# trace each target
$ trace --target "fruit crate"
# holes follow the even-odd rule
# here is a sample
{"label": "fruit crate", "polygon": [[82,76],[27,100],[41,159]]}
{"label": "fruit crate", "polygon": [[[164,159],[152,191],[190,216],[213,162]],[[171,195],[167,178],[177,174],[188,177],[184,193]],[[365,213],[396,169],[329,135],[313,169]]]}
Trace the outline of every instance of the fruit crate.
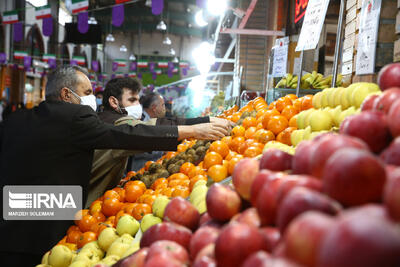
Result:
{"label": "fruit crate", "polygon": [[[279,98],[289,94],[296,94],[296,89],[282,88],[272,88],[267,91],[267,103],[269,104]],[[299,97],[300,97],[311,94],[313,95],[321,91],[323,91],[319,89],[300,89],[299,93]]]}

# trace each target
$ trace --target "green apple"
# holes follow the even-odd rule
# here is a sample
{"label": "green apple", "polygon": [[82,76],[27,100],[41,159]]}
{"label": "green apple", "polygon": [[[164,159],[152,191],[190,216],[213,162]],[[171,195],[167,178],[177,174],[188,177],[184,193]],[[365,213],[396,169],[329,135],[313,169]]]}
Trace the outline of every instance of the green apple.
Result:
{"label": "green apple", "polygon": [[[130,246],[130,244],[128,243],[118,242],[118,240],[117,240],[111,244],[107,251],[107,256],[106,258],[111,255],[115,255],[121,258],[121,257],[127,250]],[[104,259],[103,260],[104,262]]]}
{"label": "green apple", "polygon": [[162,219],[164,215],[164,211],[166,207],[170,200],[168,197],[164,196],[158,196],[154,201],[152,207],[152,211],[154,215]]}
{"label": "green apple", "polygon": [[127,233],[124,234],[118,239],[115,241],[118,242],[125,243],[131,245],[131,244],[134,240],[133,236]]}
{"label": "green apple", "polygon": [[54,267],[65,267],[69,266],[72,260],[73,254],[73,252],[67,247],[63,245],[55,245],[51,250],[48,256],[48,264]]}
{"label": "green apple", "polygon": [[121,258],[124,258],[134,253],[140,249],[140,242],[138,241],[136,241],[132,243],[122,256]]}
{"label": "green apple", "polygon": [[333,125],[333,121],[331,116],[328,111],[324,110],[319,110],[314,112],[313,112],[311,116],[310,117],[310,123],[311,129],[313,132],[316,131],[329,130],[331,129]]}
{"label": "green apple", "polygon": [[103,258],[104,257],[104,253],[100,247],[97,241],[93,241],[93,242],[88,243],[82,247],[81,252],[87,250],[92,250],[99,258]]}
{"label": "green apple", "polygon": [[41,264],[48,264],[48,258],[50,251],[49,251],[45,253],[42,258]]}
{"label": "green apple", "polygon": [[322,93],[324,92],[317,92],[319,93],[315,94],[312,100],[313,107],[317,109],[321,108],[321,101]]}
{"label": "green apple", "polygon": [[159,217],[155,216],[152,214],[146,214],[142,219],[140,226],[141,229],[143,233],[152,226],[156,224],[158,224],[162,222],[162,221]]}
{"label": "green apple", "polygon": [[291,137],[291,142],[293,146],[297,146],[303,139],[304,131],[304,129],[300,129],[302,130],[296,130],[292,132]]}
{"label": "green apple", "polygon": [[120,236],[124,234],[129,234],[132,236],[134,236],[137,232],[139,228],[140,224],[133,216],[129,215],[123,215],[119,220],[116,228],[117,232]]}
{"label": "green apple", "polygon": [[207,210],[206,199],[204,195],[204,198],[198,198],[192,203],[198,211],[201,214],[206,212]]}
{"label": "green apple", "polygon": [[194,188],[193,189],[189,197],[189,199],[192,204],[194,203],[196,199],[201,198],[205,199],[208,189],[209,188],[205,185],[201,185]]}
{"label": "green apple", "polygon": [[72,264],[68,266],[70,267],[88,267],[92,266],[95,262],[92,262],[88,260],[78,260],[80,261],[75,261],[71,263]]}
{"label": "green apple", "polygon": [[105,252],[114,241],[119,238],[119,237],[115,228],[109,227],[108,227],[101,232],[98,238],[98,243],[101,249]]}
{"label": "green apple", "polygon": [[104,258],[104,259],[97,263],[98,264],[103,264],[111,266],[115,264],[120,258],[119,256],[115,255],[111,255]]}
{"label": "green apple", "polygon": [[93,249],[89,248],[80,251],[77,255],[72,261],[72,262],[79,261],[88,261],[93,263],[98,261],[101,259]]}
{"label": "green apple", "polygon": [[207,185],[207,181],[203,180],[198,180],[200,181],[197,181],[194,185],[192,189],[193,189],[199,186],[206,185]]}

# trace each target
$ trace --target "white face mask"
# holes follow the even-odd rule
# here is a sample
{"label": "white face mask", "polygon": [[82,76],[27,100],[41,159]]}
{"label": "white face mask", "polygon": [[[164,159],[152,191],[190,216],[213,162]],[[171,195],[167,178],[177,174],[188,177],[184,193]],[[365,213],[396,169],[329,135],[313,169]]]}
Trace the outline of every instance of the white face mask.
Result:
{"label": "white face mask", "polygon": [[138,105],[136,105],[125,107],[126,112],[127,110],[128,115],[133,117],[138,120],[141,119],[142,113],[142,107],[139,103]]}
{"label": "white face mask", "polygon": [[91,107],[95,112],[97,108],[96,100],[96,97],[92,94],[93,95],[82,96],[82,97],[78,95],[74,92],[71,90],[70,90],[74,95],[80,99],[80,104],[83,105],[87,105]]}

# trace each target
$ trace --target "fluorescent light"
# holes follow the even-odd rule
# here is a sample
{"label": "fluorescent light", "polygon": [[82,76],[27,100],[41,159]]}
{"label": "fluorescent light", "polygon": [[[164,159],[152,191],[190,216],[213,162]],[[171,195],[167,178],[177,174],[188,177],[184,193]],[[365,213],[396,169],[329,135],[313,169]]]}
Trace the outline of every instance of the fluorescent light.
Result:
{"label": "fluorescent light", "polygon": [[195,17],[195,21],[198,26],[203,27],[207,25],[209,24],[207,23],[209,22],[205,21],[203,14],[203,10],[200,10],[196,13]]}
{"label": "fluorescent light", "polygon": [[208,0],[207,3],[207,9],[210,14],[214,16],[219,16],[225,13],[225,12],[227,8],[227,0],[217,0],[219,1],[212,0]]}

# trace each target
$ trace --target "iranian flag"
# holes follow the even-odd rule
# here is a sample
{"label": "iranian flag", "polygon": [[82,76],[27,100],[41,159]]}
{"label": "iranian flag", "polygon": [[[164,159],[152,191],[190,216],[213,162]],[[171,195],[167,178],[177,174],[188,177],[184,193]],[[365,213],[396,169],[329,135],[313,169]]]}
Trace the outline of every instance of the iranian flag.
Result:
{"label": "iranian flag", "polygon": [[115,76],[117,78],[123,78],[124,76],[125,75],[121,72],[117,72]]}
{"label": "iranian flag", "polygon": [[44,62],[48,62],[49,59],[56,59],[56,55],[54,54],[44,54],[42,58]]}
{"label": "iranian flag", "polygon": [[162,61],[158,62],[158,67],[161,68],[168,68],[168,61]]}
{"label": "iranian flag", "polygon": [[144,68],[148,67],[148,62],[146,61],[138,61],[137,63],[139,68]]}
{"label": "iranian flag", "polygon": [[115,59],[115,61],[118,65],[118,67],[126,67],[127,65],[127,61],[123,59]]}
{"label": "iranian flag", "polygon": [[155,72],[157,75],[161,75],[162,74],[162,70],[160,69],[156,69]]}
{"label": "iranian flag", "polygon": [[18,22],[18,12],[15,10],[11,11],[9,11],[3,12],[3,24],[12,24]]}
{"label": "iranian flag", "polygon": [[137,77],[137,76],[136,72],[129,72],[128,75],[128,77],[133,78]]}
{"label": "iranian flag", "polygon": [[79,65],[84,65],[85,63],[85,58],[81,56],[73,56],[72,59],[78,62],[76,63]]}
{"label": "iranian flag", "polygon": [[132,0],[115,0],[115,3],[118,4],[119,4],[131,1]]}
{"label": "iranian flag", "polygon": [[45,18],[47,18],[51,17],[51,9],[50,5],[44,5],[46,6],[36,7],[35,8],[35,15],[37,20]]}
{"label": "iranian flag", "polygon": [[83,11],[88,9],[88,0],[72,0],[72,4],[71,6],[73,15],[74,14],[75,14]]}
{"label": "iranian flag", "polygon": [[22,51],[14,51],[14,59],[22,59],[27,56],[28,56],[28,52]]}
{"label": "iranian flag", "polygon": [[107,79],[108,78],[108,74],[103,72],[101,75],[102,75],[103,79]]}
{"label": "iranian flag", "polygon": [[189,62],[185,61],[183,61],[179,63],[179,67],[182,68],[188,68],[189,66]]}
{"label": "iranian flag", "polygon": [[173,73],[178,73],[179,69],[175,67],[173,70]]}

